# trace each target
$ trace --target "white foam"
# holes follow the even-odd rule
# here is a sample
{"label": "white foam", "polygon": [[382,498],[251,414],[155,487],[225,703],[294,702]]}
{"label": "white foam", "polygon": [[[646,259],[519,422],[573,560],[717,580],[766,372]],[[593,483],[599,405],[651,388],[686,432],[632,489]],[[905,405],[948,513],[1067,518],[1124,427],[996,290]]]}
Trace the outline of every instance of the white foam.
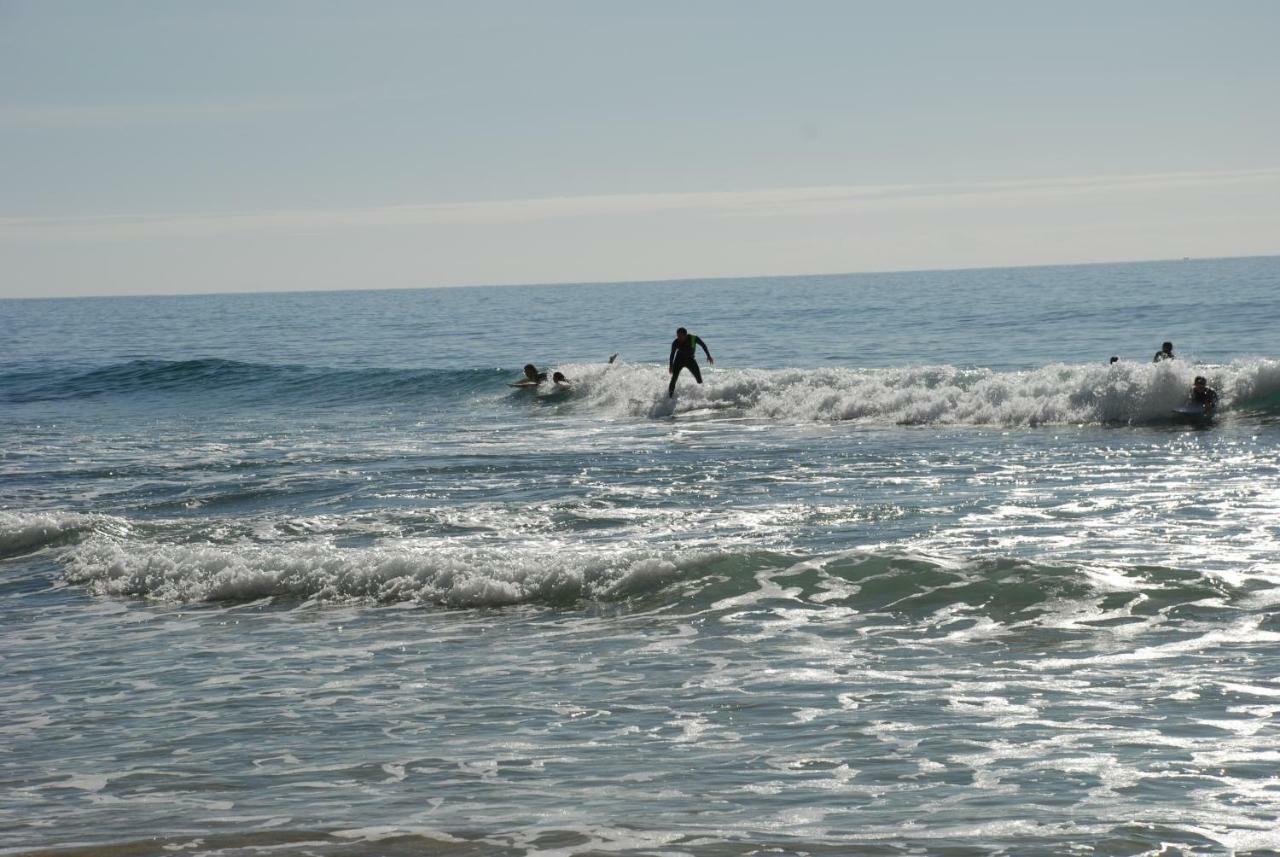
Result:
{"label": "white foam", "polygon": [[113,777],[108,775],[93,773],[82,774],[78,773],[72,773],[64,780],[55,784],[60,787],[80,790],[93,793],[99,792],[106,787]]}
{"label": "white foam", "polygon": [[1193,378],[1202,374],[1220,392],[1223,411],[1280,395],[1280,361],[1255,357],[1219,367],[1180,362],[1096,364],[1054,364],[1032,370],[1011,372],[938,366],[867,369],[837,368],[795,369],[708,369],[700,386],[682,375],[675,400],[667,399],[668,374],[662,366],[631,364],[602,368],[583,364],[564,368],[576,381],[572,405],[620,417],[654,418],[675,415],[716,415],[799,422],[855,420],[897,424],[1014,425],[1131,422],[1136,423],[1167,419],[1173,408],[1185,404]]}
{"label": "white foam", "polygon": [[[1227,830],[1217,831],[1201,827],[1189,827],[1189,829],[1219,843],[1232,854],[1260,852],[1272,852],[1280,850],[1280,829],[1273,827],[1250,829],[1242,827]],[[1254,824],[1258,821],[1249,820]]]}
{"label": "white foam", "polygon": [[367,827],[335,830],[330,835],[345,840],[359,840],[369,842],[377,842],[389,839],[413,836],[429,838],[438,842],[458,843],[467,841],[453,836],[434,827],[418,826],[379,825]]}
{"label": "white foam", "polygon": [[1275,698],[1280,698],[1280,687],[1272,687],[1255,684],[1249,684],[1229,682],[1219,682],[1222,689],[1236,694]]}
{"label": "white foam", "polygon": [[178,545],[94,536],[69,550],[64,558],[69,582],[87,585],[95,594],[142,597],[163,602],[240,601],[279,596],[330,601],[437,603],[460,608],[568,601],[584,598],[617,599],[656,589],[716,554],[616,548],[610,551],[552,545],[500,548],[466,547],[441,539],[391,548],[343,548],[313,543],[301,546],[223,545]]}
{"label": "white foam", "polygon": [[1261,619],[1247,619],[1233,623],[1230,627],[1216,629],[1185,639],[1163,644],[1146,646],[1129,651],[1078,658],[1047,658],[1034,664],[1035,669],[1053,669],[1162,660],[1239,643],[1271,643],[1280,641],[1280,633],[1261,630]]}

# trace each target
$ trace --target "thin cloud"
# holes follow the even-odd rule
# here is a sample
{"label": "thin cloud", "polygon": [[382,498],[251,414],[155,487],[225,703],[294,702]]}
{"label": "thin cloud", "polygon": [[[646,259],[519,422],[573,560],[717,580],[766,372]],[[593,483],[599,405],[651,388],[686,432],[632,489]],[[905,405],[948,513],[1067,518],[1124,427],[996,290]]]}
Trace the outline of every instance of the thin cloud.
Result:
{"label": "thin cloud", "polygon": [[285,232],[303,233],[349,229],[396,228],[442,225],[489,225],[585,218],[622,218],[688,211],[715,217],[762,217],[829,216],[847,212],[908,207],[949,208],[1026,203],[1053,204],[1075,197],[1106,195],[1115,197],[1196,187],[1280,182],[1280,167],[1252,170],[1184,172],[963,183],[806,187],[740,191],[600,195],[332,209],[305,209],[256,212],[35,218],[0,218],[0,238],[9,240],[128,239],[201,236],[234,233]]}
{"label": "thin cloud", "polygon": [[309,109],[331,103],[332,99],[289,97],[248,97],[172,103],[48,105],[28,106],[17,104],[0,105],[0,127],[36,129],[90,129],[119,127],[176,125],[233,120],[239,118]]}

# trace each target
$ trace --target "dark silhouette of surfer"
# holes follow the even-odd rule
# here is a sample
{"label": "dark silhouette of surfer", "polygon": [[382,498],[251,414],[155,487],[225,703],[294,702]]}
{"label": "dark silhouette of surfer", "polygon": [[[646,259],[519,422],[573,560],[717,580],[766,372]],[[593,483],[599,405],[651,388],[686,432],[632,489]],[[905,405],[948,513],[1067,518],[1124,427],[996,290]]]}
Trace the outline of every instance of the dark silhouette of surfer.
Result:
{"label": "dark silhouette of surfer", "polygon": [[679,327],[676,333],[676,338],[672,342],[669,360],[669,373],[671,377],[668,394],[669,398],[674,396],[676,382],[682,369],[687,368],[692,374],[698,384],[702,383],[701,371],[696,359],[696,347],[701,346],[707,357],[710,364],[714,365],[714,360],[707,347],[705,341],[694,335],[690,334],[684,327]]}
{"label": "dark silhouette of surfer", "polygon": [[547,380],[547,372],[540,372],[534,364],[530,363],[525,365],[523,369],[524,377],[521,381],[510,384],[513,387],[535,387]]}
{"label": "dark silhouette of surfer", "polygon": [[1206,415],[1212,414],[1217,405],[1218,399],[1218,392],[1207,385],[1207,379],[1202,376],[1197,376],[1194,380],[1190,395],[1191,402],[1201,407]]}
{"label": "dark silhouette of surfer", "polygon": [[1153,358],[1153,362],[1157,363],[1162,361],[1176,359],[1173,350],[1173,342],[1165,341],[1162,345],[1161,350],[1156,353]]}

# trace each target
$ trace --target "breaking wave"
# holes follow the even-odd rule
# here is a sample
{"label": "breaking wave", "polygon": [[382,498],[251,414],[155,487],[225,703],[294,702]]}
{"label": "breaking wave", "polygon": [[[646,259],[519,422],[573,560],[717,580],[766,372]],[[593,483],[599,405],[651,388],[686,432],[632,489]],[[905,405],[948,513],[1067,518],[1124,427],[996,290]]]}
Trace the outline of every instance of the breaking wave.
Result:
{"label": "breaking wave", "polygon": [[945,425],[1142,424],[1169,421],[1173,409],[1185,404],[1195,375],[1204,375],[1221,396],[1220,412],[1267,415],[1280,413],[1280,360],[1251,359],[1220,366],[1199,366],[1185,363],[1090,365],[1055,364],[1027,371],[1001,371],[940,366],[864,369],[842,368],[798,369],[709,369],[701,386],[682,376],[676,399],[667,399],[665,367],[624,365],[602,370],[598,367],[567,367],[565,371],[575,380],[574,406],[619,417],[716,416],[791,422],[857,421],[905,425]]}
{"label": "breaking wave", "polygon": [[567,549],[556,545],[462,546],[439,540],[344,548],[325,543],[257,544],[178,543],[141,537],[120,526],[114,534],[97,528],[61,551],[65,580],[98,596],[135,598],[169,604],[225,604],[270,599],[302,603],[496,608],[526,605],[559,608],[623,602],[641,606],[734,611],[768,603],[867,617],[879,615],[956,634],[958,620],[1008,628],[1052,612],[1060,623],[1139,621],[1177,605],[1246,607],[1261,596],[1255,585],[1245,588],[1196,571],[1155,566],[1101,567],[989,555],[955,558],[892,547],[812,555],[762,550],[743,544],[700,550],[627,545]]}
{"label": "breaking wave", "polygon": [[0,402],[16,403],[135,396],[229,403],[286,403],[336,407],[353,402],[424,402],[437,397],[461,397],[493,406],[519,408],[535,402],[576,414],[639,419],[679,416],[744,418],[793,423],[847,421],[907,425],[1147,424],[1170,420],[1173,409],[1186,403],[1193,377],[1202,373],[1221,394],[1221,412],[1250,416],[1280,415],[1280,360],[1253,357],[1224,365],[1118,363],[1113,365],[1054,364],[1024,372],[937,366],[854,368],[725,369],[708,367],[701,386],[682,376],[676,399],[668,399],[666,367],[652,364],[571,364],[558,367],[574,382],[568,390],[547,385],[531,391],[512,391],[507,385],[519,372],[512,369],[348,369],[248,363],[217,359],[178,361],[141,360],[91,369],[43,369],[0,373]]}
{"label": "breaking wave", "polygon": [[612,601],[656,589],[715,560],[716,554],[629,550],[603,555],[547,550],[431,547],[340,548],[315,544],[283,546],[148,543],[137,539],[122,540],[95,536],[72,548],[65,557],[67,581],[84,585],[97,595],[128,596],[169,603],[232,602],[278,597],[289,599],[378,604],[431,604],[459,608],[508,606],[522,604],[565,605],[587,600]]}

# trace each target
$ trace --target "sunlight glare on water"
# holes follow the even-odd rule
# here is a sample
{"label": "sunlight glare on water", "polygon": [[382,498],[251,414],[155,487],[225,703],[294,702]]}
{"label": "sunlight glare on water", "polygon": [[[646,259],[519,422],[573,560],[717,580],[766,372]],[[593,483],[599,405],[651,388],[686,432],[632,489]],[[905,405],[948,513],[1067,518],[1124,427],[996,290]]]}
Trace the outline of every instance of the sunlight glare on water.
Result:
{"label": "sunlight glare on water", "polygon": [[[381,854],[1260,854],[1280,851],[1277,738],[1280,577],[1280,363],[1273,351],[1280,259],[1262,259],[765,280],[387,292],[5,302],[0,319],[0,607],[4,621],[0,853]],[[665,361],[677,324],[705,338],[717,361],[667,399]],[[1183,422],[1172,414],[1200,373],[1223,397],[1215,420]],[[570,377],[572,390],[509,388],[528,361]],[[1179,359],[1154,365],[1151,354],[1171,337]],[[1215,312],[1195,312],[1213,282]]]}

